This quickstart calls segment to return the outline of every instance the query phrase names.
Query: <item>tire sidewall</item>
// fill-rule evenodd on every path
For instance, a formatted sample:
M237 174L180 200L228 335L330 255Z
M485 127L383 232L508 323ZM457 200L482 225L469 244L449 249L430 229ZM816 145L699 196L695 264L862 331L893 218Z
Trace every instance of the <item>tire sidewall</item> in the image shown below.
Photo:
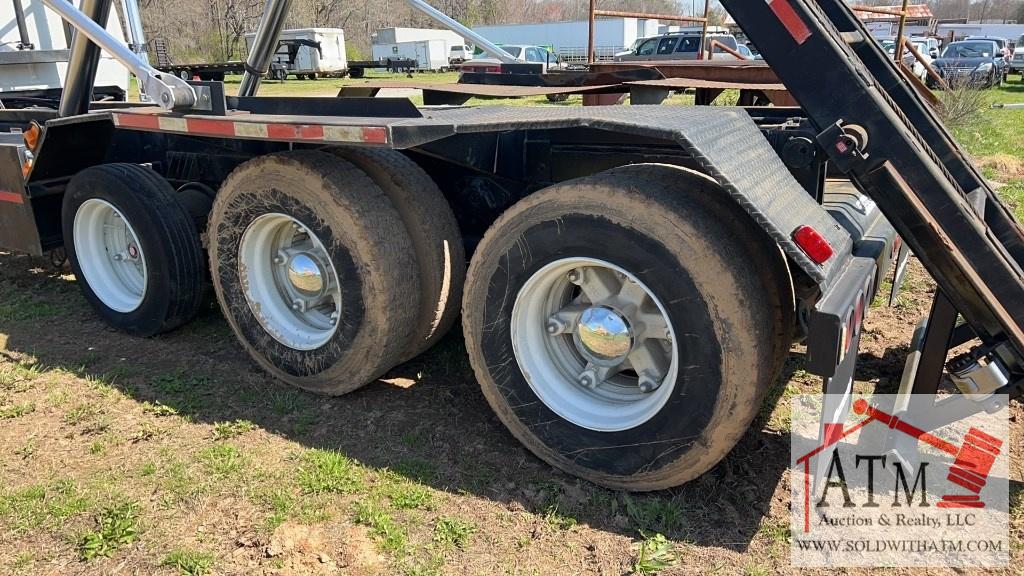
M99 169L88 169L81 172L72 179L65 191L62 211L64 215L62 224L65 246L73 272L80 283L84 297L107 323L120 330L139 335L150 335L159 332L163 326L169 310L172 296L170 288L173 284L167 260L160 256L169 252L168 241L164 234L164 229L152 216L152 208L146 204L146 199L115 175ZM83 203L91 199L103 200L115 207L129 223L139 242L146 264L146 287L142 301L138 307L129 312L119 312L109 307L99 298L82 269L77 248L74 241L74 229L75 217Z
M234 209L224 213L218 220L210 256L217 262L212 268L223 311L242 342L259 353L254 355L268 371L291 382L299 382L303 387L319 390L317 380L338 363L351 349L365 321L365 309L363 279L352 253L338 232L343 225L328 215L314 209L317 191L298 178L293 181L288 192L272 184L263 186L249 178L249 189L230 199ZM259 217L271 213L283 214L300 222L320 241L334 266L340 284L342 304L337 329L326 343L312 350L293 349L282 343L264 328L245 295L239 259L239 246L249 225Z
M655 473L678 458L671 444L680 438L698 438L707 426L714 411L722 378L720 369L722 353L717 341L687 341L685 334L714 334L714 326L708 304L701 298L690 275L659 241L599 216L573 215L541 222L523 231L518 243L530 246L528 252L512 245L497 258L500 263L492 272L485 301L504 304L486 307L481 322L493 329L481 332L480 350L490 366L497 364L501 358L515 358L510 330L515 296L530 277L550 262L571 257L595 258L609 262L633 274L665 305L669 321L677 334L678 366L696 369L679 369L672 392L663 407L647 421L631 429L615 432L599 432L580 427L564 419L546 406L534 392L518 365L502 373L489 397L525 431L545 446L558 446L557 459L573 465L602 470L614 476L631 476L646 472ZM673 293L698 295L691 298L668 298Z

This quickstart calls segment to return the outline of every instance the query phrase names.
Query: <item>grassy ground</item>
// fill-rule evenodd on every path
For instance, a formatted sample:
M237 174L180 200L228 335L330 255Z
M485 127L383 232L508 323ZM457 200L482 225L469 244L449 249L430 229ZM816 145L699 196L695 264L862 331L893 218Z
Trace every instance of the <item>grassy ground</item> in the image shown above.
M416 575L688 574L763 575L789 572L788 398L820 390L820 383L806 372L804 351L797 346L756 420L732 454L704 476L680 488L655 494L635 495L601 489L554 471L521 448L492 416L473 379L460 336L454 332L432 350L355 393L331 400L290 389L265 376L248 360L213 305L184 329L152 339L133 339L105 328L80 297L76 280L39 259L0 253L0 554L0 574L393 574ZM894 309L875 304L865 327L860 355L860 390L894 390L913 328L927 311L933 284L916 264ZM1002 190L1020 210L1023 111L984 110L976 124L956 133L993 179L1011 183ZM1017 456L1011 466L1013 568L1002 573L1017 574L1024 559L1024 471ZM300 94L331 93L340 80L290 81L274 88ZM1021 454L1024 411L1013 405L1011 451ZM1019 82L990 95L1004 101L1024 101Z

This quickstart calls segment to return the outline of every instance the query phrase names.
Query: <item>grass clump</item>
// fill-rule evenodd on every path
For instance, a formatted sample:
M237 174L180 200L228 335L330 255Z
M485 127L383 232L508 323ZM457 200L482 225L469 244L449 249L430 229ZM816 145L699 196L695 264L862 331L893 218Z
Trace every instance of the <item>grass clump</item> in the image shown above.
M235 446L219 444L206 448L199 453L199 458L207 472L220 476L226 476L231 475L240 471L244 464L244 459L240 451Z
M225 440L240 436L252 430L256 429L256 425L247 420L237 419L237 420L226 422L219 422L214 424L213 434L215 440Z
M215 556L207 552L178 549L171 552L162 559L160 565L168 567L176 568L181 574L189 576L203 576L209 573L212 566L215 560Z
M673 550L673 544L661 534L656 534L652 536L644 535L644 539L636 546L636 557L632 566L633 573L645 576L656 574L673 566L678 562L678 557Z
M349 493L359 491L362 487L362 474L357 464L347 457L335 451L318 449L313 449L306 452L302 458L303 462L299 469L297 482L302 491L308 494L337 493Z
M78 547L79 554L82 560L88 561L101 557L110 557L121 547L136 541L139 532L138 509L138 504L129 502L104 509L96 518L96 529L83 535L79 542Z
M445 516L438 519L434 527L433 534L433 541L444 547L453 547L463 548L467 545L472 535L476 531L475 527L470 523L455 517L449 517Z
M381 549L392 552L404 550L407 542L406 532L383 507L373 501L361 501L356 504L355 523L369 527L371 536L377 538Z

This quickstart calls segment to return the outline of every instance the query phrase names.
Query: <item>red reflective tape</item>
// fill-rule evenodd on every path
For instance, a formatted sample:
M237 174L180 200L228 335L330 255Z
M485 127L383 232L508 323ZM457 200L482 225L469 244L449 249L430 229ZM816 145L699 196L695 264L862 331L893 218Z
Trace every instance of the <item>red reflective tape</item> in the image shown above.
M116 122L119 127L152 130L159 130L159 117L153 115L131 114L116 114Z
M324 130L322 126L318 125L267 124L267 135L269 139L302 140L322 140L324 137Z
M798 45L803 44L811 35L810 30L793 8L788 0L768 0L768 4L772 11L784 26L790 35Z
M230 121L195 118L187 118L187 124L188 132L212 135L229 136L235 136L234 122Z
M362 130L362 138L364 142L382 144L387 143L387 133L385 127L364 127Z
M823 440L822 444L825 446L830 446L836 443L842 439L844 434L843 423L824 423Z
M25 203L24 202L22 195L18 193L7 191L0 191L0 202L12 203L21 205Z

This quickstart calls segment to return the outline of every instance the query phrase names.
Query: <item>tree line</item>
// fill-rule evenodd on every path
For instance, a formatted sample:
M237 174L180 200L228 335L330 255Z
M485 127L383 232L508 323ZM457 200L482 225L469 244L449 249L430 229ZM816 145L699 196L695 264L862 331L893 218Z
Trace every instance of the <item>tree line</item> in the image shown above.
M177 63L210 62L245 59L244 35L257 28L266 0L140 0L147 39L163 38L167 42L172 59ZM433 21L412 8L403 0L293 0L286 28L327 27L344 29L350 59L361 59L369 56L370 35L380 29L394 26L439 27ZM433 6L468 26L492 24L577 20L586 19L590 0L429 0ZM1024 23L1024 0L928 0L938 18L964 17L994 19L1017 19ZM703 12L704 0L598 0L598 6L603 9L689 15ZM718 2L713 2L711 18L713 23L721 22L725 15ZM893 5L899 0L857 0L850 4Z

